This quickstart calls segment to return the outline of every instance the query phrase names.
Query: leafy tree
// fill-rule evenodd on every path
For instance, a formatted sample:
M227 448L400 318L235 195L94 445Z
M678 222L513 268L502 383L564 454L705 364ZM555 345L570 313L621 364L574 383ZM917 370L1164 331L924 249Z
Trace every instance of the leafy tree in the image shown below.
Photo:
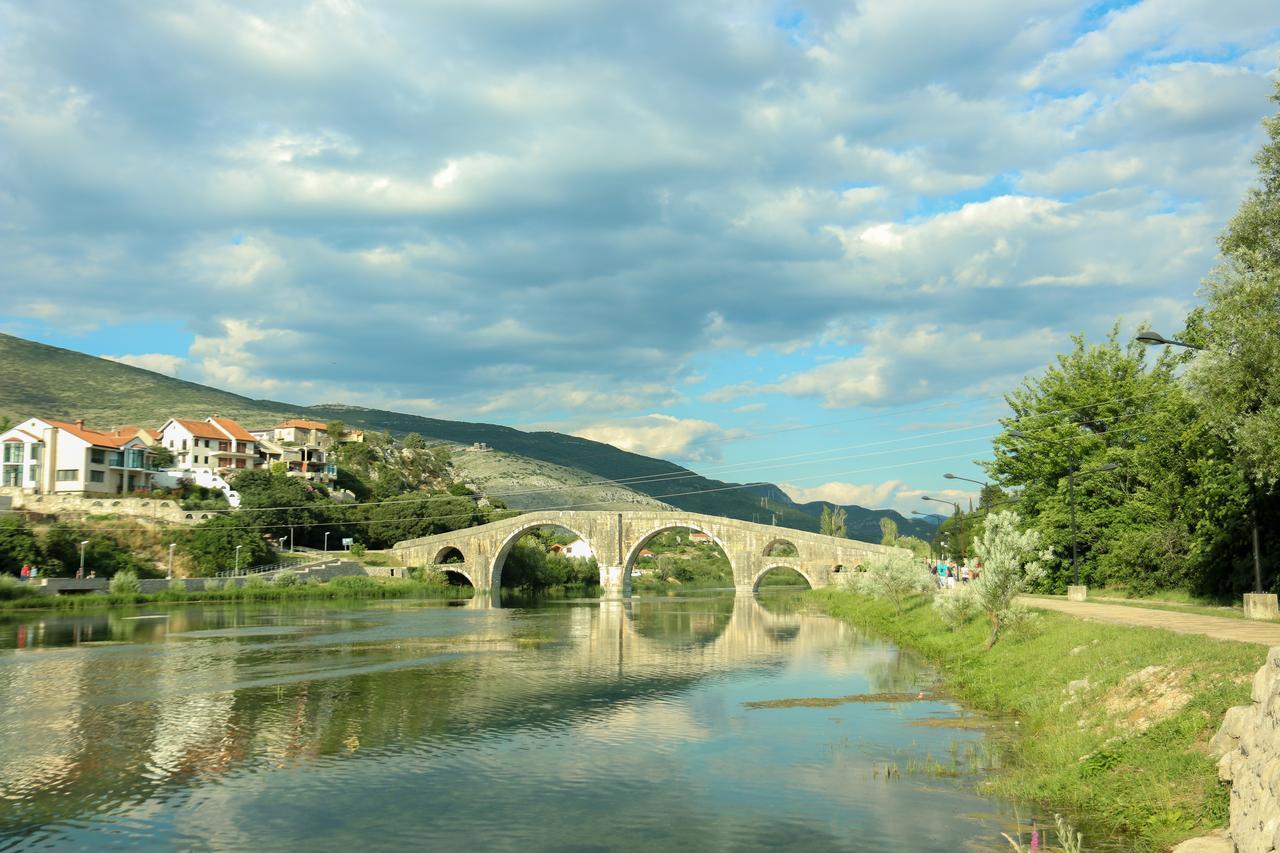
M1040 563L1032 560L1039 546L1041 536L1035 529L1020 530L1021 518L1015 511L1000 511L988 517L981 536L974 543L983 566L978 580L972 584L979 605L986 615L991 627L986 648L990 648L999 638L1002 625L1010 619L1014 597L1024 590L1043 571Z
M80 567L81 551L81 542L88 542L84 547L84 564L86 573L91 571L102 577L110 577L120 571L131 571L140 576L157 576L154 567L138 557L128 548L103 531L86 531L63 522L56 522L45 531L42 547L45 557L44 571L51 576L72 577Z
M1213 452L1195 411L1175 374L1185 356L1162 351L1149 366L1146 348L1134 341L1122 346L1117 325L1103 343L1090 344L1077 335L1072 351L1058 356L1044 372L1005 397L1014 415L1002 420L1004 430L993 442L994 460L985 467L999 484L1022 486L1018 507L1058 556L1046 566L1045 589L1061 590L1072 580L1071 475L1075 473L1076 541L1083 582L1096 585L1103 582L1140 588L1170 587L1187 583L1202 568L1190 543L1195 528L1186 508L1185 495L1196 488L1202 455ZM1119 555L1135 551L1121 539L1157 531L1162 538L1175 537L1186 546L1161 552L1174 561L1131 563ZM1084 472L1114 463L1118 469L1094 476Z
M35 535L21 518L15 515L0 516L0 571L18 574L23 564L38 564L41 557L41 551Z
M343 421L335 419L327 423L325 431L328 437L334 442L339 442L346 432L346 426Z
M399 541L465 528L486 521L483 513L472 499L435 494L414 493L395 496L364 508L365 530L364 537L370 546L379 549L389 547Z
M842 538L847 538L845 525L846 515L845 509L841 507L832 508L828 505L824 505L821 511L819 532L824 535Z
M240 546L240 568L269 563L273 555L272 550L259 531L246 528L244 518L235 515L214 517L191 528L185 536L181 546L190 559L195 576L208 576L234 568L236 546Z
M911 536L899 536L893 544L897 547L909 549L914 556L922 558L928 557L932 554L932 549L929 543L917 537Z
M888 546L894 546L898 538L898 528L896 522L891 518L886 516L881 518L879 524L882 535L881 544Z
M261 533L267 533L277 538L287 535L297 536L297 543L318 544L322 538L324 526L330 519L324 495L312 485L304 480L259 469L241 471L230 483L240 495L240 511L235 515L240 525L253 525Z
M402 442L403 448L411 450L425 450L427 446L425 439L419 434L415 432L410 432L405 435Z
M175 457L173 451L169 448L163 445L157 444L150 448L153 466L158 469L166 469L172 467L175 461Z

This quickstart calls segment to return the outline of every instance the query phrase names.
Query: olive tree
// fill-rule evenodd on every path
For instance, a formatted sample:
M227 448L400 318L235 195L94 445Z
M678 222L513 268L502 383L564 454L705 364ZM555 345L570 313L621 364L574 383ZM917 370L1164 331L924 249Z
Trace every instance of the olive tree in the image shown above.
M1021 530L1021 519L1017 512L1001 511L988 516L981 534L974 542L976 552L982 563L979 579L973 584L978 604L987 617L992 629L985 647L990 648L999 639L1001 627L1012 616L1013 599L1044 571L1038 558L1048 558L1048 553L1036 555L1040 540L1040 533L1033 529Z
M901 614L903 604L909 596L925 592L932 591L935 587L934 581L922 564L913 555L897 553L878 557L872 560L861 570L847 574L848 583L859 593L880 599L886 599L893 602L896 613Z

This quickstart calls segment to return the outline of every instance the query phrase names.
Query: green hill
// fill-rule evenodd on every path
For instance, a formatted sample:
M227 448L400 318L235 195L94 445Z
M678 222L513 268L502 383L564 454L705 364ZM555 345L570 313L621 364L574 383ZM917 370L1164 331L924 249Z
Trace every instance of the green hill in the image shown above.
M402 434L415 431L426 438L465 444L486 443L507 460L522 457L577 471L570 478L574 496L584 496L594 480L608 493L598 499L610 503L628 503L618 486L685 510L763 522L773 520L780 526L816 531L822 504L797 504L772 483L745 485L708 479L671 462L622 451L610 445L556 432L527 432L500 425L451 421L339 404L307 406L250 398L81 353L0 334L0 365L10 380L0 385L0 415L17 420L36 415L64 419L84 418L89 424L104 428L127 423L156 426L172 416L202 418L213 412L237 419L251 428L271 425L286 417L302 417L324 421L339 419L351 426ZM889 510L874 510L852 505L846 507L849 537L879 542L879 519L887 515L896 521L901 533L930 538L934 526ZM485 470L493 494L500 495L519 475ZM554 478L563 473L548 467L539 476Z

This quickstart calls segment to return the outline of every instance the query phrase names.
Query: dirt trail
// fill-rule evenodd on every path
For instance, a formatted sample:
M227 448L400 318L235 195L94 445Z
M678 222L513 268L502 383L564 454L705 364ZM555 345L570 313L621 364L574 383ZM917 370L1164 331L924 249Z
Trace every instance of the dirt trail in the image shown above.
M1108 623L1159 628L1181 633L1205 635L1212 638L1270 646L1280 646L1280 623L1228 618L1102 603L1068 601L1064 599L1034 596L1019 596L1018 601L1032 607L1066 613L1081 618Z

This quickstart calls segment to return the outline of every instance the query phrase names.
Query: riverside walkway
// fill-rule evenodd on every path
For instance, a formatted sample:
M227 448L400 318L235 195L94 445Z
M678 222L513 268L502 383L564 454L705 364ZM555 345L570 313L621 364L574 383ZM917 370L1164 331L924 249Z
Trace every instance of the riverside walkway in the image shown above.
M1028 606L1106 623L1165 629L1178 633L1203 635L1211 638L1269 646L1280 646L1280 623L1223 617L1134 606L1088 602L1078 602L1057 598L1024 595L1018 597L1018 601Z

